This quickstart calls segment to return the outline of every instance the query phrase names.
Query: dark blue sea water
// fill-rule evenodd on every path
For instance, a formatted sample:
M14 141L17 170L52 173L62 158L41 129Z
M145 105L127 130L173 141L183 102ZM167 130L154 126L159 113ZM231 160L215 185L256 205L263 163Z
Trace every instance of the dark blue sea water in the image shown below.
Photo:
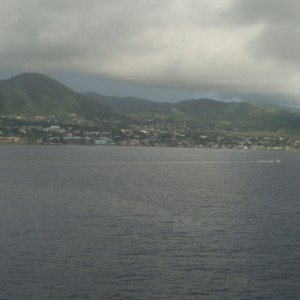
M217 150L166 148L105 147L78 146L0 146L0 186L1 190L0 211L0 299L225 299L300 299L300 153L292 152Z

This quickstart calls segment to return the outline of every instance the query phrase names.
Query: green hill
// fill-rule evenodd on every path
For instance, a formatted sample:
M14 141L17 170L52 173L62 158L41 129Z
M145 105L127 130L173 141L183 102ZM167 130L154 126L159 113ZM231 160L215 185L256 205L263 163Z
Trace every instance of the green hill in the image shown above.
M118 113L128 114L151 113L167 113L171 108L171 104L163 102L155 102L144 99L133 97L112 97L90 92L91 93L85 93L84 95L100 103L109 107L113 110Z
M124 113L128 114L139 115L139 117L163 119L177 121L190 121L206 123L220 123L241 124L258 127L300 127L300 110L294 109L272 104L262 104L246 102L226 102L203 98L202 99L184 100L177 103L160 103L147 100L130 97L120 98L122 97L110 97L101 95L94 93L87 93L86 96L91 98L98 102L107 106L118 113Z
M131 114L141 118L178 121L176 122L187 121L206 123L224 123L269 128L277 128L281 127L300 128L300 110L287 108L277 105L251 103L249 102L226 102L207 99L184 100L177 103L157 102L131 97L109 97L94 93L80 94L68 88L59 82L47 76L35 73L25 73L0 82L0 115L25 115L29 116L40 115L55 115L56 117L65 118L72 114L80 116L86 119L105 118L116 116L116 113L127 114Z
M244 102L225 102L208 99L201 99L197 100L187 100L179 102L175 106L177 109L191 116L199 121L206 122L223 122L237 124L242 124L263 127L269 126L273 127L280 126L300 126L300 110L296 109L288 108L273 104L263 104Z
M33 73L25 73L6 80L0 80L0 114L5 115L15 115L19 114L26 115L49 115L51 114L60 117L64 117L70 114L75 114L85 118L92 118L99 117L103 118L112 116L113 112L108 108L83 95L68 88L59 82L51 78L41 74Z

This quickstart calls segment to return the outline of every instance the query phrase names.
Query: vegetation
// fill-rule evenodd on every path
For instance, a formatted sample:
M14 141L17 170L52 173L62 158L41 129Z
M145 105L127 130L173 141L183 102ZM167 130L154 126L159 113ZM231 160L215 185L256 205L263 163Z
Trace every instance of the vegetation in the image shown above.
M101 118L110 117L114 114L109 108L93 101L93 100L71 90L60 83L44 75L29 73L25 73L6 80L0 81L0 115L54 115L58 117L64 118L74 114L84 118Z
M171 120L177 122L184 121L182 122L190 121L200 123L215 123L250 126L257 128L277 129L282 127L287 128L300 128L300 110L280 106L271 104L257 104L245 102L225 102L208 99L185 100L177 103L158 103L143 99L131 98L108 97L93 93L88 93L87 96L119 113L135 115L140 118L158 120L156 121L167 120Z
M244 102L225 102L208 99L187 100L176 103L162 103L131 97L109 97L93 93L79 94L45 75L28 73L24 73L7 80L0 81L0 136L15 135L24 132L30 134L32 139L37 139L39 131L42 139L49 133L44 129L52 125L58 125L69 134L78 134L75 132L103 132L108 131L112 132L112 137L116 140L136 138L140 140L147 137L148 142L160 139L164 142L176 143L174 141L190 139L201 144L210 140L215 142L223 138L232 142L237 134L243 133L242 140L252 135L259 137L258 132L263 132L263 137L272 133L280 132L280 137L290 135L297 137L300 131L300 110L288 108L276 105L256 104ZM132 136L128 134L128 130L132 132ZM68 128L72 128L71 132Z

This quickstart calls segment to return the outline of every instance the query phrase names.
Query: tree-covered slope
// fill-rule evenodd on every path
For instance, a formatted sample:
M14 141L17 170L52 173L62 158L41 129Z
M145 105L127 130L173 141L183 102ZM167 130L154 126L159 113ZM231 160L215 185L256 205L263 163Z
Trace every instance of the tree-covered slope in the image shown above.
M85 94L84 95L102 104L107 106L113 110L118 113L132 114L147 113L167 113L172 107L170 103L160 102L156 102L138 98L134 97L112 97L90 92Z
M120 113L137 114L141 117L145 116L146 119L150 116L159 119L165 119L177 121L191 121L207 123L222 123L241 124L262 127L278 127L283 126L294 127L292 126L300 127L300 110L285 107L273 104L264 104L245 102L226 102L203 98L202 99L184 100L177 103L162 103L130 97L120 98L122 97L110 97L101 95L94 93L85 94L98 102L106 105L116 112Z
M175 106L177 109L193 117L199 121L208 122L227 122L241 124L241 123L263 127L266 126L300 126L300 110L296 109L288 108L273 104L263 104L244 102L225 102L208 99L201 99L197 100L187 100L179 102Z
M112 115L113 113L110 109L68 88L59 82L45 75L34 73L25 73L0 82L0 114L5 115L14 115L18 114L31 115L39 114L44 115L52 114L58 116L65 116L69 114L77 114L83 117L89 118L98 117L107 117Z
M177 121L189 121L207 123L220 123L241 124L262 127L274 128L281 127L295 127L300 128L300 111L296 109L291 109L277 105L252 103L248 102L226 102L207 99L184 100L177 103L156 102L132 97L109 97L94 93L80 94L68 88L59 82L47 76L35 73L25 73L0 82L0 115L54 115L58 117L65 117L71 114L75 114L87 119L111 117L118 113L138 115L139 117L163 119Z

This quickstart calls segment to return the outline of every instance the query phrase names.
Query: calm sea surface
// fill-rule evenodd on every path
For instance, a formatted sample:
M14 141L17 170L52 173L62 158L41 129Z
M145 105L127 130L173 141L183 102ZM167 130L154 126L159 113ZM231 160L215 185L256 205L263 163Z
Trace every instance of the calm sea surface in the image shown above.
M300 299L300 153L290 152L218 150L158 148L68 146L0 146L0 299L178 299Z

